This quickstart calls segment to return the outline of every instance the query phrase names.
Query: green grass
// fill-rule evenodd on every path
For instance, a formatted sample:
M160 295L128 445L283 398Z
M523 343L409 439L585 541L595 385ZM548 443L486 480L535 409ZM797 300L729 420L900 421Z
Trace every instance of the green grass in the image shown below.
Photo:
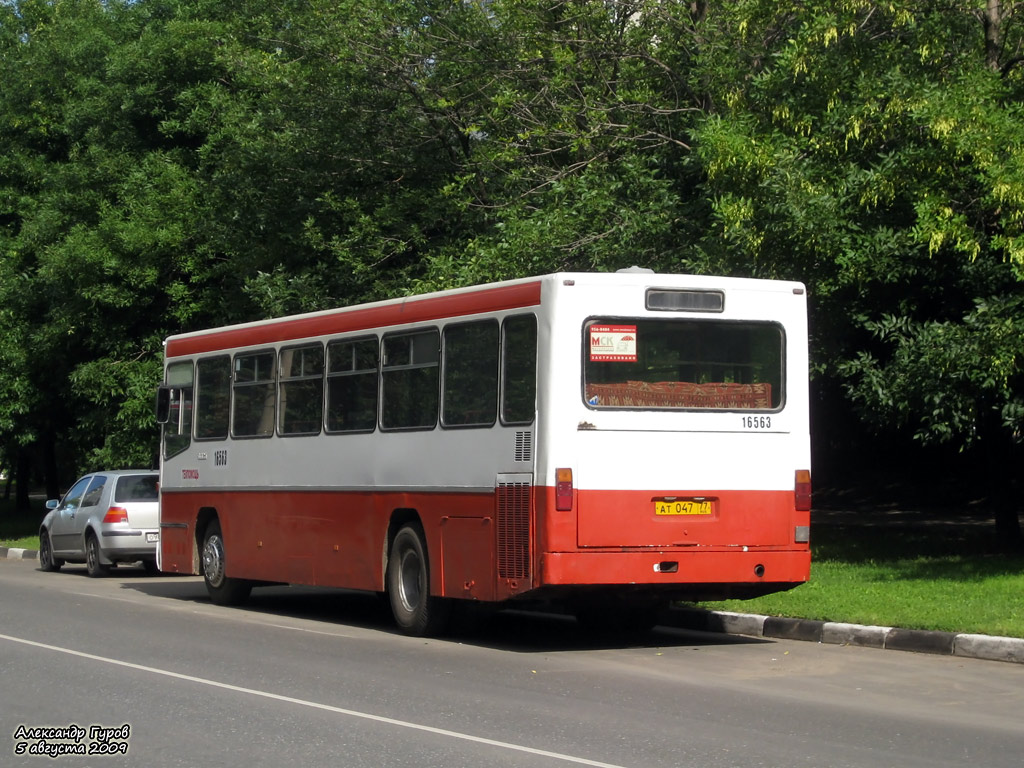
M888 527L820 526L813 531L811 580L790 591L746 601L735 600L701 604L710 609L863 624L1017 637L1024 636L1024 556L991 553L995 531L987 526L945 524L932 527Z

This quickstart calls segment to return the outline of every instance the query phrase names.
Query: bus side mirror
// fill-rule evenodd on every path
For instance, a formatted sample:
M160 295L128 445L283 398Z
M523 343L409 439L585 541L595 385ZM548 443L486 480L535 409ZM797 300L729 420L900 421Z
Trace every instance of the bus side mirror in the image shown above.
M172 388L163 385L158 388L156 398L156 419L158 424L167 424L170 418L170 409Z

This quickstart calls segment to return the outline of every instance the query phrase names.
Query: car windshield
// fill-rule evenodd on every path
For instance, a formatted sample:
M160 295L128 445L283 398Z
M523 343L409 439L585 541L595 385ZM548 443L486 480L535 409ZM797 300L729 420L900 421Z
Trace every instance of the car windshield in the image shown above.
M118 481L115 493L115 502L129 502L156 501L158 497L158 475L131 475L121 477Z

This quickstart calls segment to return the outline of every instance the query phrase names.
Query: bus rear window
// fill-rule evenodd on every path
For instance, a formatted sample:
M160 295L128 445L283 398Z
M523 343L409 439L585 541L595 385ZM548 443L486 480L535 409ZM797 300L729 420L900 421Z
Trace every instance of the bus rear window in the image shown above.
M779 324L764 322L734 322L718 320L666 320L607 318L588 321L584 336L584 398L589 407L629 409L740 410L774 410L780 408L784 400L783 360L784 334Z

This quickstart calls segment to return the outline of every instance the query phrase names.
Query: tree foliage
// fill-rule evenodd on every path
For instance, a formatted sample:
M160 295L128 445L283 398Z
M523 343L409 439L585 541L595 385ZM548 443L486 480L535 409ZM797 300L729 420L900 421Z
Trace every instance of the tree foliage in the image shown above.
M976 0L662 2L658 0L494 0L454 3L431 0L285 0L274 4L202 0L19 0L0 4L0 53L6 77L0 107L0 450L8 461L26 450L40 467L78 467L151 462L156 434L149 407L163 338L173 332L420 291L564 269L609 270L636 264L671 272L705 272L802 279L810 287L816 382L824 397L823 418L854 408L863 430L900 431L960 449L1021 441L1022 282L1024 278L1024 5Z

